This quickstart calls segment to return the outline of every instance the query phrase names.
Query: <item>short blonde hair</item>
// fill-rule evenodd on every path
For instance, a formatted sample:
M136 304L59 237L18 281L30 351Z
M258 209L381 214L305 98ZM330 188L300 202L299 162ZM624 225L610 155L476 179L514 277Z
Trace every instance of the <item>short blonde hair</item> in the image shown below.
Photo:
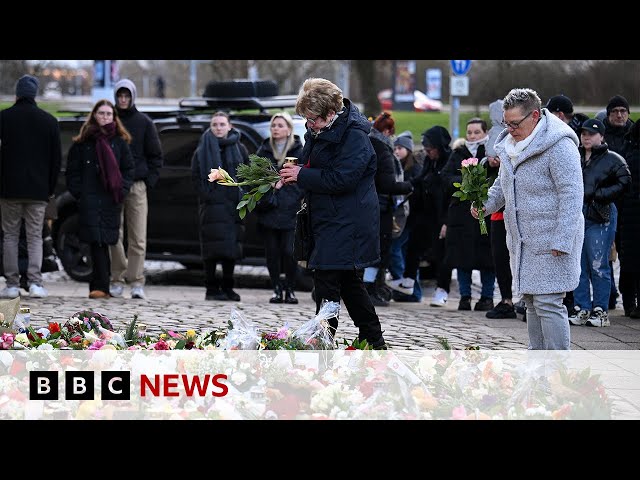
M326 119L330 111L339 112L344 108L342 90L329 80L321 78L310 78L305 80L298 94L295 109L296 113L304 117L316 115L324 119Z

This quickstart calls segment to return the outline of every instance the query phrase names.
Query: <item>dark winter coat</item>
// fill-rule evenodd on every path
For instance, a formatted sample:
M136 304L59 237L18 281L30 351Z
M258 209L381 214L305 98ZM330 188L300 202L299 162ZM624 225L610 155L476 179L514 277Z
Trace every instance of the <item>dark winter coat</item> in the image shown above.
M581 159L584 189L584 203L589 205L592 201L602 205L607 205L620 199L625 190L630 187L631 181L631 175L628 167L623 157L616 153L609 150L607 144L603 144L592 148L592 153L588 163L589 164L585 164L585 149L581 145L579 148Z
M314 246L310 256L309 268L325 270L344 270L359 269L376 264L380 260L379 237L379 211L378 198L375 186L376 156L368 136L371 126L369 122L348 99L344 99L345 109L335 120L330 129L321 132L315 137L309 130L305 135L305 143L301 159L307 168L302 168L298 175L298 184L304 189L308 203Z
M0 198L36 200L47 202L54 192L58 176L60 172L62 155L60 134L58 122L55 117L39 108L33 98L22 97L17 100L14 105L0 112Z
M630 272L640 274L640 251L638 239L640 238L640 126L637 122L630 130L627 138L628 144L626 148L627 156L627 162L631 176L631 185L624 193L619 202L622 206L618 219L618 230L620 234L620 241L619 250L621 271Z
M385 141L377 136L384 136L380 133L376 134L372 134L376 130L372 127L372 133L368 134L377 157L377 168L375 178L375 184L378 195L380 210L381 214L393 212L394 206L393 195L402 195L407 194L414 189L409 181L397 182L396 180L395 163L393 149L389 140Z
M118 113L124 126L128 130L132 137L132 141L130 147L135 163L135 170L134 181L143 180L148 188L153 188L157 182L163 162L163 155L157 130L152 120L146 114L139 112L135 106L125 110L118 108Z
M242 163L249 163L247 148L239 142L240 133L232 128L225 139L217 139L209 128L203 133L198 146L192 158L192 180L198 195L201 253L203 258L224 259L229 259L233 260L242 258L242 243L244 239L244 225L238 214L237 206L243 194L242 190L236 187L223 186L215 182L209 182L202 175L201 162L205 162L205 156L210 155L214 159L213 168L223 167L229 174L235 178L238 165ZM206 135L217 150L210 152L205 152L204 147Z
M481 235L478 221L470 215L471 201L462 201L451 195L458 189L453 186L454 182L462 183L461 165L462 161L473 156L464 144L454 150L443 170L443 174L446 184L446 195L450 198L447 216L446 247L446 263L453 268L460 268L466 270L493 270L494 268L490 245L490 235ZM480 145L475 157L481 159L485 157L485 145ZM497 176L497 168L491 168L486 164L488 177ZM486 221L488 232L491 228L491 222Z
M300 209L302 200L304 193L298 185L294 183L285 186L278 190L272 189L264 195L257 205L255 210L258 215L258 224L264 227L279 230L291 230L295 229L296 214ZM263 142L256 153L258 156L270 159L278 171L279 169L268 137ZM292 147L287 152L285 156L301 158L303 148L302 143L298 135L295 135Z
M115 203L111 193L105 189L101 179L95 141L89 140L81 143L74 143L68 153L66 171L67 188L77 201L79 218L79 239L89 243L93 242L112 245L118 240L122 207L122 203ZM110 144L120 168L122 176L123 196L127 194L133 182L135 167L132 155L128 145L121 137L117 136L110 140Z
M608 118L606 118L602 121L605 127L604 140L608 146L609 151L616 152L626 159L627 155L628 142L625 139L625 137L635 123L632 120L628 119L625 125L621 127L614 126L610 124Z

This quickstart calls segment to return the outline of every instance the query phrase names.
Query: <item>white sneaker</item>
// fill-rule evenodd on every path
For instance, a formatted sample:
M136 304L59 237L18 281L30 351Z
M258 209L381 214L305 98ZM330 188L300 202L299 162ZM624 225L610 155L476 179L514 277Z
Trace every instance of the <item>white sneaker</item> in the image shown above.
M402 278L395 280L386 280L385 282L387 286L394 290L398 291L407 295L412 295L413 293L415 280L410 278Z
M0 298L11 299L16 298L20 296L20 289L17 287L6 287L1 291L0 292Z
M578 326L585 325L590 317L590 311L582 309L578 305L574 306L574 311L570 314L568 319L570 324Z
M136 287L132 287L131 294L131 298L134 299L146 299L145 293L143 287L141 286L134 286Z
M48 294L47 290L43 287L39 285L35 284L31 284L29 288L29 293L30 297L39 298L44 298L48 296Z
M109 291L110 295L113 297L122 297L124 289L123 285L119 283L113 283L115 284L111 284Z
M439 287L435 290L435 291L431 301L429 305L436 307L441 307L445 306L446 302L447 302L448 296L447 292L443 289Z
M591 313L590 317L586 321L586 326L601 327L606 327L610 326L610 322L608 316L608 312L603 311L602 307L595 307Z

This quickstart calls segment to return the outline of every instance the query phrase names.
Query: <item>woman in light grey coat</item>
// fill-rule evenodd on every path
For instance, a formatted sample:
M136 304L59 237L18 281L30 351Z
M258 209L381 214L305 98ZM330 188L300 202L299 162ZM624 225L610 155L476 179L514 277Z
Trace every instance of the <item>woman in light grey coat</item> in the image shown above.
M503 100L504 129L497 137L495 149L501 161L499 176L489 191L489 198L484 207L485 215L495 212L505 205L504 217L511 267L516 291L522 295L526 305L530 349L570 349L570 336L567 310L562 302L565 292L574 290L578 285L580 274L580 259L584 233L584 221L582 213L583 187L577 136L570 127L541 107L541 101L536 92L530 89L512 89ZM472 215L477 216L477 211L472 209Z

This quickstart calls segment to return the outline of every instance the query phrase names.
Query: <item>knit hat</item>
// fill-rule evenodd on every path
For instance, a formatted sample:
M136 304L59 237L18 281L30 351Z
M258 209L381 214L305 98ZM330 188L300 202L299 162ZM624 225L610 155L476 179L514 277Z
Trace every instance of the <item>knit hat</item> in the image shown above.
M595 119L586 119L583 123L580 130L585 130L594 133L599 133L604 136L605 131L605 127L603 123L599 120Z
M557 95L550 98L546 106L547 109L551 112L562 112L566 114L570 114L573 113L573 104L569 97L562 95Z
M39 82L37 78L33 76L29 75L23 75L18 81L16 85L16 97L20 98L23 97L33 98L37 95L39 86Z
M404 135L400 135L398 136L397 136L394 142L394 147L399 146L403 147L409 151L409 152L413 152L414 144L412 138L409 136Z
M612 109L618 107L622 107L626 108L627 112L630 112L629 105L628 101L623 96L617 95L610 99L607 105L606 110L607 115L609 115Z

